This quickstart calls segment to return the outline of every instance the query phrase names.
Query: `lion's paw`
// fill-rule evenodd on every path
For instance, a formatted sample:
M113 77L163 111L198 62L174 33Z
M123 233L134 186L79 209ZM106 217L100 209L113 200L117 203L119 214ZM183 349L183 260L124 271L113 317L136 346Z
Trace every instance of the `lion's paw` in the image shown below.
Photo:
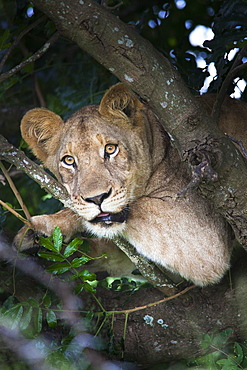
M38 247L37 242L36 244L37 233L29 227L27 226L25 226L21 228L17 234L14 239L14 245L17 250L20 251L30 250Z

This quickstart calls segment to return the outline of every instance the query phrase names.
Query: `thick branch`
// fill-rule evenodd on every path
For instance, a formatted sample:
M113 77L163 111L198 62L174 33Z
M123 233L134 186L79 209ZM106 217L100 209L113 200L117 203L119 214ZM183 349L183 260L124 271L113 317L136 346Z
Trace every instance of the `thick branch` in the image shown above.
M70 199L66 189L51 176L38 165L32 161L21 151L16 148L12 145L0 134L0 149L1 147L0 156L0 160L4 160L16 166L17 168L25 173L35 181L55 198L60 200L64 205L71 208L72 207Z

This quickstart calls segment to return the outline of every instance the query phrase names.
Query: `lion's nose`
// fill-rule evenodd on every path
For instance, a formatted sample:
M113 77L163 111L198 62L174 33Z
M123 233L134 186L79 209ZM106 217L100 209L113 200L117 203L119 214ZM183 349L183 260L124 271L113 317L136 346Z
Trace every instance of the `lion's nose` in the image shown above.
M85 198L84 200L90 203L93 203L99 206L100 206L105 199L109 197L112 191L111 188L108 192L102 193L96 196Z

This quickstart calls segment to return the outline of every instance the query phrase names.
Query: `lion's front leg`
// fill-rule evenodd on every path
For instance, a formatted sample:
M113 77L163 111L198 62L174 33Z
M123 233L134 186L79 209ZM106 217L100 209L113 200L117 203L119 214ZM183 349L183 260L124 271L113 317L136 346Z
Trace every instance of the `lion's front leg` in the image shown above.
M50 236L53 232L55 227L58 226L65 238L66 242L70 240L78 231L83 231L83 219L69 208L66 208L56 213L49 215L43 215L35 216L31 217L29 221L32 227L25 226L19 231L14 240L14 244L19 251L23 251L29 249L33 247L35 238L37 235Z

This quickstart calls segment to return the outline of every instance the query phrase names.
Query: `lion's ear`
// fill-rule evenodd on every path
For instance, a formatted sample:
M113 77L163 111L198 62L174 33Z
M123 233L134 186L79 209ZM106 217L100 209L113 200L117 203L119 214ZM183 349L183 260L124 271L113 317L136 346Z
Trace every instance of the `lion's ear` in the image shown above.
M101 101L99 109L99 113L103 116L107 118L119 118L130 119L134 118L135 114L143 108L143 105L126 86L120 83L115 85L108 90L103 97Z
M23 118L21 122L21 133L23 138L27 143L33 152L41 161L45 162L48 156L53 154L57 148L56 143L58 142L55 138L62 129L63 121L59 116L52 112L44 108L36 108L27 112Z

